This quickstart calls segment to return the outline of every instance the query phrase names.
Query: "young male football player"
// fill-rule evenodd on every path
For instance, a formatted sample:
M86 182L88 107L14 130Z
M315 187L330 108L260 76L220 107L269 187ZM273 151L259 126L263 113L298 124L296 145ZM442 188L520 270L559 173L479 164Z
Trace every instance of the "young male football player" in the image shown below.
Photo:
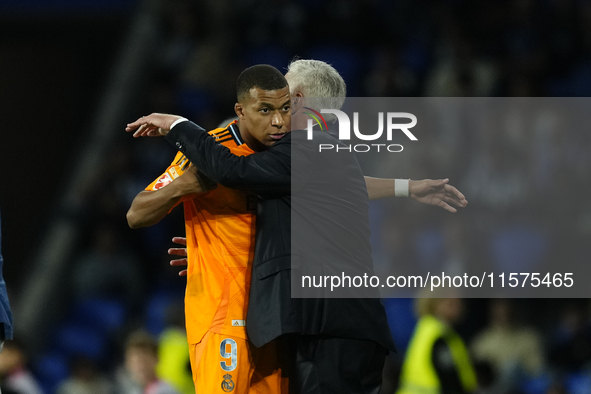
M256 197L248 193L219 185L212 190L202 186L205 182L199 182L197 171L182 153L178 153L167 170L135 198L127 215L129 225L133 228L148 226L157 223L175 206L182 202L184 207L188 257L187 283L185 301L186 324L194 382L197 392L274 393L287 392L287 383L277 366L274 344L259 349L249 348L245 327L250 269L254 251ZM247 69L238 77L235 111L239 118L225 127L208 132L218 143L224 145L236 156L246 156L269 146L290 130L291 111L289 89L282 74L271 66L259 65Z

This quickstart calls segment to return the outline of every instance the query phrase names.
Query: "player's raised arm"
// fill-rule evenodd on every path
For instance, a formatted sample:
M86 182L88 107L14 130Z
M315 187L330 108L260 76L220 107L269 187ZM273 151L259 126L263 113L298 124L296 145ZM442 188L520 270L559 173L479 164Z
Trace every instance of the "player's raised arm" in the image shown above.
M197 168L192 166L188 170L168 184L156 190L145 190L139 193L134 199L126 215L129 226L134 229L153 225L157 223L167 215L173 207L179 203L183 197L202 193L211 189L209 186L204 186L204 182L201 182L197 174Z
M454 213L458 211L452 206L461 208L466 206L468 202L465 197L458 189L453 186L448 184L449 179L432 180L431 179L419 180L405 180L365 177L369 199L377 199L396 196L400 196L409 197L421 203L438 206L450 212ZM401 186L406 190L401 190Z

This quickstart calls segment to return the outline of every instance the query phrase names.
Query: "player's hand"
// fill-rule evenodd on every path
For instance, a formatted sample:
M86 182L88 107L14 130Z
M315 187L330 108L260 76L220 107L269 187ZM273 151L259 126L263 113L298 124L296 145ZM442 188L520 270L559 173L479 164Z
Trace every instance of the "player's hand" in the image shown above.
M185 258L171 260L170 265L174 267L180 266L185 268L188 264L187 256L186 239L185 237L175 237L171 240L175 243L185 246L184 248L170 248L167 253L172 256L181 256ZM184 269L179 272L179 276L187 276L187 269Z
M427 179L418 181L410 180L409 185L409 197L424 204L435 205L453 213L458 212L452 205L462 208L466 206L468 202L463 194L456 188L448 184L449 180L450 179L434 180Z
M165 136L169 132L172 125L175 121L184 118L176 115L163 114L157 113L153 113L151 114L140 118L134 122L127 124L126 131L130 132L134 131L133 137L150 137Z

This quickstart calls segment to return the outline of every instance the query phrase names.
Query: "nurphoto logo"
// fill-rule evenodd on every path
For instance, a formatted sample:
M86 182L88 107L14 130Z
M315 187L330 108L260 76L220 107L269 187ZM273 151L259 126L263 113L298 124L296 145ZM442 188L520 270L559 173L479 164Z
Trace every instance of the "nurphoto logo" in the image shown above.
M408 130L417 125L417 117L411 113L403 112L387 112L384 117L384 112L378 112L378 131L372 134L363 134L359 129L359 112L353 112L353 133L359 139L365 141L375 141L381 138L384 132L384 119L386 119L386 140L391 142L394 131L398 130L403 132L411 141L417 141L417 137ZM307 128L307 136L308 140L313 140L313 132L314 120L320 126L321 130L328 129L327 123L321 114L334 114L338 120L338 139L342 141L347 141L351 139L351 124L349 116L344 111L333 109L321 109L319 112L307 107L304 108L311 112L305 112L313 119L308 119ZM328 144L319 144L319 151L327 150L365 152L373 150L380 152L380 147L389 152L402 152L403 146L399 144L375 144L359 144L343 146ZM399 119L409 119L410 123L397 123Z

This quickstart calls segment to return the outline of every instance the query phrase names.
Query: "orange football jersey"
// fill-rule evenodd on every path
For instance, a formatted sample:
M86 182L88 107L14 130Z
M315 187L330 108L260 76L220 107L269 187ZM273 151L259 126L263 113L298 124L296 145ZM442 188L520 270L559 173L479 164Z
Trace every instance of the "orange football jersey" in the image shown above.
M188 270L185 303L186 326L189 343L199 343L207 331L234 336L247 339L245 323L250 279L251 264L254 252L256 196L237 190L218 185L216 189L192 198L183 199L188 254ZM208 133L218 141L230 149L234 155L245 156L254 153L241 139L237 125L234 121L226 127L213 130ZM151 191L164 187L185 172L191 164L183 154L179 152L165 172L145 189Z

